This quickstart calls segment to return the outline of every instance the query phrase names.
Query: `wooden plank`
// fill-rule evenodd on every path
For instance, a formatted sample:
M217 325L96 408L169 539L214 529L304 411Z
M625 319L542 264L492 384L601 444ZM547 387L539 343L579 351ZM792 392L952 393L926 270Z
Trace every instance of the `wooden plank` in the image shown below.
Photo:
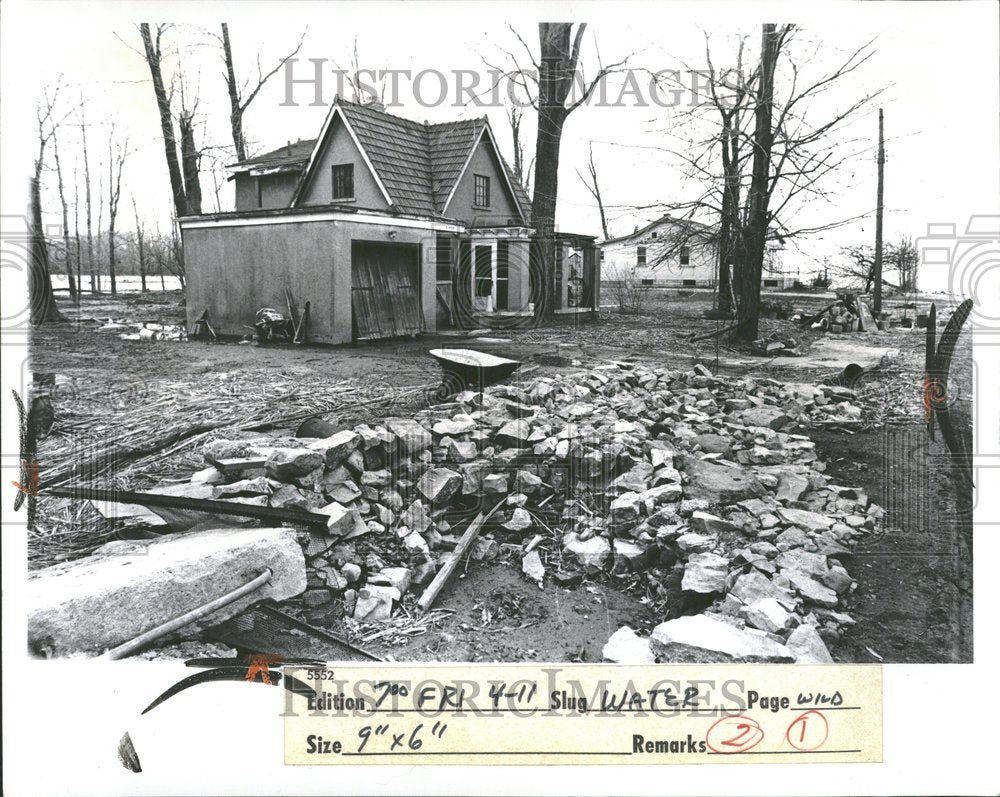
M504 501L500 501L490 510L485 515L481 512L476 516L460 539L455 548L453 554L438 572L433 580L418 601L418 607L423 611L427 611L439 594L456 568L475 540L486 521L494 514Z
M98 489L79 486L46 488L41 491L45 494L79 500L103 501L138 505L153 508L159 507L205 513L248 517L265 521L327 527L329 515L305 511L261 506L233 501L175 496L144 492Z

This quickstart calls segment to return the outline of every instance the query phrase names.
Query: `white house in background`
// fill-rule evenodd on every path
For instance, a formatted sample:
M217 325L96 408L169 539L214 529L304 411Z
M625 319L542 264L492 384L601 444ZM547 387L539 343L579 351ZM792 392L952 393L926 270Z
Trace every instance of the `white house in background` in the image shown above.
M631 234L598 242L602 282L634 280L644 285L659 287L714 287L717 279L718 260L716 232L713 228L695 221L677 219L666 215ZM784 266L782 255L784 244L780 239L768 242L762 278L763 288L782 288L792 286L798 277Z

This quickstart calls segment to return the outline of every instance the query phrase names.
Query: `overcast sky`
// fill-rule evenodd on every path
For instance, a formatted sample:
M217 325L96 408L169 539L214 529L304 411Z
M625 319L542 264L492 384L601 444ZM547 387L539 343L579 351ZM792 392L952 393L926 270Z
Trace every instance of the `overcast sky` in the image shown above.
M184 70L190 89L198 88L202 144L229 146L228 105L218 50L202 29L216 32L220 21L229 21L239 73L252 75L258 51L266 69L291 49L308 26L295 77L311 75L310 58L328 59L323 93L329 102L335 92L334 63L348 70L356 36L362 68L448 73L448 100L425 107L414 100L412 79L400 78L398 115L431 122L487 114L509 162L513 145L503 109L455 105L456 70L477 70L486 86L488 64L508 66L505 50L528 62L510 24L535 51L540 18L590 22L581 57L586 76L594 74L600 58L606 65L630 55L629 65L647 71L706 67L703 30L712 35L713 55L722 63L739 34L747 35L750 58L758 56L761 21L798 23L800 53L820 45L802 70L815 78L866 41L875 39L875 56L810 110L819 119L854 99L888 85L881 102L886 118L886 240L923 234L929 222L956 222L962 229L970 214L1000 212L1000 75L998 68L998 4L991 2L905 4L889 3L786 4L633 2L544 4L486 3L157 3L29 3L6 1L2 21L2 138L4 214L21 212L35 143L33 105L42 88L64 74L66 109L82 88L88 100L88 121L99 126L89 138L94 160L106 161L108 123L130 142L120 228L132 228L131 194L135 196L143 217L165 230L169 224L169 191L153 95L135 24L153 11L178 23L167 42L184 44ZM686 107L662 108L650 103L648 77L638 81L648 107L639 107L633 94L623 107L581 107L566 123L560 165L559 226L574 231L600 235L596 206L577 176L593 143L613 234L623 234L656 216L659 205L696 196L700 189L681 180L677 159L665 151L677 146ZM802 209L793 226L814 226L871 212L875 205L876 105L842 136L868 139L870 149L828 185L833 202L814 202ZM297 107L285 107L284 75L279 73L256 99L245 120L253 152L316 135L328 108L311 106L312 87L296 86ZM802 258L807 267L846 244L872 242L874 224L871 218L816 236L786 256ZM64 170L72 172L79 161L76 129L67 127L60 142ZM425 101L434 99L440 88L437 78L425 75L419 86ZM205 210L215 209L211 176L202 176ZM45 182L47 212L56 209L55 180ZM535 140L530 108L524 117L529 156ZM232 187L223 187L223 208L232 206ZM607 93L614 99L622 84L610 80ZM91 162L93 181L107 168ZM924 273L922 285L931 288L937 277ZM66 174L71 203L74 176Z

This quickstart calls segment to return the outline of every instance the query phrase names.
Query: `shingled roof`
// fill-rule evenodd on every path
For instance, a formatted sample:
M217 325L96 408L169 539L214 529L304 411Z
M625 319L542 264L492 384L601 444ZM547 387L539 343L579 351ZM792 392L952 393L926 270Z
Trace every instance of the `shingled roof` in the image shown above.
M396 208L402 212L441 217L454 187L472 151L485 131L492 141L492 135L486 117L435 124L421 123L391 114L374 105L364 105L338 99L330 113L340 111L353 131L378 177ZM516 202L526 222L532 217L530 201L495 145L496 154L512 188ZM300 190L309 176L306 172L300 184ZM275 156L280 150L259 157ZM316 145L313 139L310 148L311 152ZM237 165L250 164L252 159Z
M307 163L315 143L315 139L309 139L287 144L274 150L255 156L226 167L234 171L238 171L255 167L264 168L282 166L288 166Z

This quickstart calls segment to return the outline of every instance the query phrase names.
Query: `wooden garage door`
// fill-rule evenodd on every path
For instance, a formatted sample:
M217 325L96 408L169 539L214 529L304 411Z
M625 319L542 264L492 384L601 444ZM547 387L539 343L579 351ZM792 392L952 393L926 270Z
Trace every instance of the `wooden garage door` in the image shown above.
M354 336L360 340L394 337L416 334L425 330L418 284L418 247L407 245L354 242L352 249L352 301Z

